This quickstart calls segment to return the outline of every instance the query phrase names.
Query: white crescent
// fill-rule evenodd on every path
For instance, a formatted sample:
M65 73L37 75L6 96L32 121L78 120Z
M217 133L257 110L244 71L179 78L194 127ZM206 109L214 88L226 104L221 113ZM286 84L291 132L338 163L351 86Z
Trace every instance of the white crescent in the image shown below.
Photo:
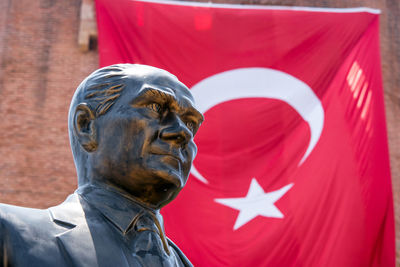
M309 124L311 135L308 147L298 165L302 165L316 145L320 137L323 128L324 120L324 110L320 101L311 88L306 84L300 80L284 72L267 68L240 68L216 74L205 79L194 85L191 89L193 95L198 109L203 114L213 107L227 101L244 98L267 98L278 99L285 102L294 108L303 119ZM205 183L209 182L202 176L193 164L191 172L196 178Z

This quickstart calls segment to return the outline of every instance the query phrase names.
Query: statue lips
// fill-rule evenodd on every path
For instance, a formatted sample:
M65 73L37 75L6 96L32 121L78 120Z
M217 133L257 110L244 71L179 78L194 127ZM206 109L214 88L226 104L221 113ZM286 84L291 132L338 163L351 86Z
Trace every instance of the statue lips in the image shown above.
M183 160L180 156L174 155L176 154L160 151L155 151L150 154L160 157L159 161L166 165L168 165L170 171L167 172L170 174L172 169L173 176L178 176L178 179L171 178L171 175L168 175L169 177L164 178L174 184L178 187L180 187L182 182L182 172Z
M169 154L157 154L164 157L163 158L162 161L167 163L168 164L172 166L177 170L180 171L182 162L180 158L176 156Z

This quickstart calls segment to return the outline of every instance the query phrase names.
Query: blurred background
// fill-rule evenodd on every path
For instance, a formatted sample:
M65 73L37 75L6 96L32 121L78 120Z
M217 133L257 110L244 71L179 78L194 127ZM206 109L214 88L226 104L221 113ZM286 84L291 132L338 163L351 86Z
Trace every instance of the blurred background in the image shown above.
M65 1L43 0L32 1L22 0L1 0L0 5L0 112L1 116L0 139L0 202L38 208L45 208L61 203L77 186L76 175L68 140L67 121L69 103L76 88L83 79L98 67L97 37L93 0L73 0ZM363 6L380 9L382 13L380 22L382 66L388 137L389 144L396 225L397 264L400 267L399 251L400 247L400 126L399 118L400 110L400 20L400 3L396 0L285 0L281 1L267 0L223 0L211 2L221 3L323 7L356 7Z

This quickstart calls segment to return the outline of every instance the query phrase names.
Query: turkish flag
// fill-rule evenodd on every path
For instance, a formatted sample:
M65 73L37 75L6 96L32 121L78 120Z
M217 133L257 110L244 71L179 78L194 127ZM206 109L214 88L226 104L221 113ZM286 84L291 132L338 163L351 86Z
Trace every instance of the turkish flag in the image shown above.
M205 116L205 120L195 139L199 149L188 183L176 200L163 209L167 234L197 266L394 266L395 260L393 207L379 50L379 13L374 9L321 9L214 4L206 3L133 1L127 0L97 0L96 5L99 33L100 66L126 62L153 65L173 73L192 90L198 106Z

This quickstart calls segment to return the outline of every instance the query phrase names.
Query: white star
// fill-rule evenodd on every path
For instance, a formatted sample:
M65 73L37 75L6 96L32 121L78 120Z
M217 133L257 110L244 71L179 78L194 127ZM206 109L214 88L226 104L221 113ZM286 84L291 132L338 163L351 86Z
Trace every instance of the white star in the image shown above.
M281 198L293 185L293 183L285 186L277 190L266 194L254 177L251 182L249 190L246 197L238 198L233 198L215 199L215 201L219 203L240 211L235 223L233 230L236 230L259 215L266 217L283 218L284 216L280 211L274 204L277 200Z

